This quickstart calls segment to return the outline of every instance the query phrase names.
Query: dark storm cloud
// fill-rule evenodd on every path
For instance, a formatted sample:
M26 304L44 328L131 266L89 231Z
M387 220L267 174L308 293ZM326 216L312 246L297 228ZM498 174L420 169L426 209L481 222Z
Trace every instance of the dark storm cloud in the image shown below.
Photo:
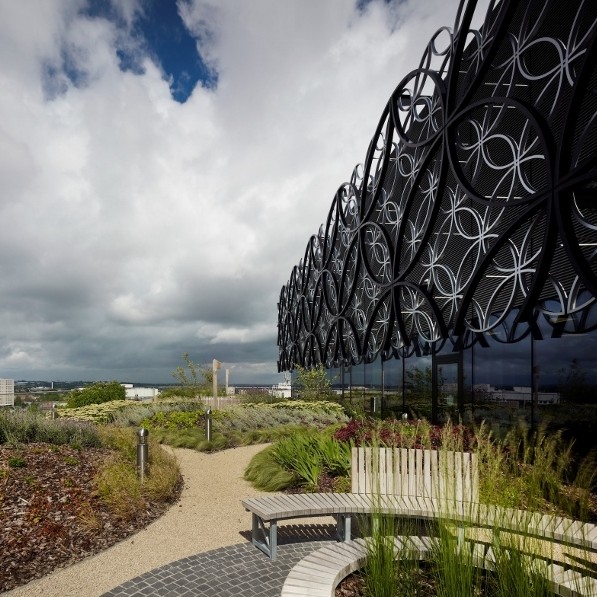
M0 376L24 378L172 380L169 375L186 351L199 363L217 358L230 367L236 380L276 380L276 306L280 289L303 254L308 239L325 219L336 190L363 158L385 103L398 81L418 64L424 45L436 28L453 21L457 2L391 3L372 1L358 11L354 3L337 0L317 2L259 0L250 2L188 0L176 5L208 68L218 73L217 87L196 86L183 104L173 99L165 71L133 33L144 3L134 0L107 3L119 18L80 12L87 4L79 0L57 0L43 3L5 2L0 4L0 176L2 186L0 252ZM122 61L125 50L136 67L126 70Z

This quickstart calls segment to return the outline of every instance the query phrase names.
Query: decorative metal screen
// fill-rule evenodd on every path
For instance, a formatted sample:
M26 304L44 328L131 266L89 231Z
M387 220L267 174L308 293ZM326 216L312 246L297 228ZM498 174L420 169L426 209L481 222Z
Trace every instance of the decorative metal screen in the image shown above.
M594 306L597 289L597 6L596 0L492 0L480 30L471 30L476 1L461 0L453 31L442 27L429 42L420 64L400 82L386 105L362 165L356 167L349 182L342 184L334 197L327 221L309 241L304 255L280 294L278 332L280 371L322 363L328 367L392 358L407 350L427 350L434 342L450 340L457 347L483 340L483 333L498 334L509 343L528 333L540 334L536 318L543 317L551 326L553 336L594 330L597 324Z

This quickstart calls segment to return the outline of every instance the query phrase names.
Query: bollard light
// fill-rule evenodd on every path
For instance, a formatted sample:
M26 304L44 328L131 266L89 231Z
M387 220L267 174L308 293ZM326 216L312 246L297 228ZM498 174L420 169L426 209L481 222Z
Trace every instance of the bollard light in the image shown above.
M208 408L205 415L206 417L206 437L207 441L211 442L212 438L211 417L211 410L212 409Z
M149 460L148 457L148 438L149 430L142 428L137 431L138 442L137 440L137 472L141 482L143 482L148 469Z

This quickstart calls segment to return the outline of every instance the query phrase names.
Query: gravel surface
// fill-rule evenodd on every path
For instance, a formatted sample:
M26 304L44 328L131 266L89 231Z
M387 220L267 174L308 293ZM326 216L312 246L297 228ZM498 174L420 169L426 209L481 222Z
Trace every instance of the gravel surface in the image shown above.
M60 569L38 580L2 594L11 597L98 597L112 588L138 575L178 559L209 550L246 541L251 524L250 514L243 509L239 500L260 494L242 479L244 470L252 456L263 449L263 444L208 454L185 449L172 449L179 461L184 479L184 486L180 500L161 517L139 532L103 551L66 568Z

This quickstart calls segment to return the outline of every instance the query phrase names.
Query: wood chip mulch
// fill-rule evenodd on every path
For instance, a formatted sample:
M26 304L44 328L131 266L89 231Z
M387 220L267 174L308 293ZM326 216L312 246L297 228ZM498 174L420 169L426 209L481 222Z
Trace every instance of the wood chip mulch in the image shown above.
M146 502L144 508L136 513L132 520L124 520L115 515L100 498L95 480L100 464L113 454L109 450L88 448L78 450L71 447L36 443L13 447L0 444L0 593L45 575L58 568L64 567L107 548L145 527L166 511L170 504ZM182 488L181 481L176 498Z

